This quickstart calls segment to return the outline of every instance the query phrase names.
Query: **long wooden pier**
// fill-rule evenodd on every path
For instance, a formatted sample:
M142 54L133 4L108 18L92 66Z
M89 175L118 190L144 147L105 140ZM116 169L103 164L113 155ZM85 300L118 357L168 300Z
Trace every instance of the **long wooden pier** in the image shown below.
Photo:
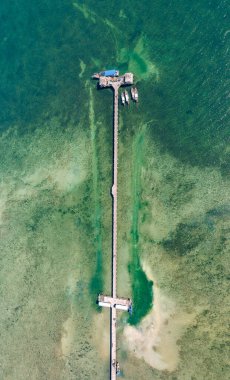
M98 302L99 306L110 307L110 380L116 380L117 373L119 372L119 365L117 360L116 337L117 309L131 311L132 309L132 304L131 299L117 298L117 215L118 193L118 108L119 96L118 92L120 86L132 84L133 80L133 73L128 73L123 76L117 78L99 77L99 87L112 87L114 92L114 105L113 128L113 172L112 197L113 201L112 234L112 297L100 295L98 297Z
M112 187L113 207L113 233L112 240L113 238L112 259L112 295L113 299L116 299L117 285L117 192L118 188L117 184L118 178L117 179L118 171L118 90L121 84L117 83L113 83L114 95L114 123L113 146L113 183ZM115 307L111 307L111 355L110 364L111 380L115 380L116 378L117 367L116 350L116 326L117 312Z

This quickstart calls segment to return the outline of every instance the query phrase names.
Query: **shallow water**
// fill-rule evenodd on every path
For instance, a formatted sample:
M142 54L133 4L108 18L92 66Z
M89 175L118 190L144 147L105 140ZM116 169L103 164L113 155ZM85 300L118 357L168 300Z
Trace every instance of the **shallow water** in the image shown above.
M166 2L162 0L138 2L134 0L113 3L89 1L39 1L35 3L3 0L0 6L1 89L0 94L0 217L1 239L0 291L1 297L0 328L0 378L7 379L105 379L109 377L109 327L108 310L98 311L95 302L97 292L109 293L111 284L111 203L110 191L112 176L112 94L110 90L98 91L89 79L91 74L101 68L117 66L120 70L134 70L140 95L140 104L120 109L119 155L118 291L121 296L132 296L134 303L133 319L121 313L118 328L118 354L124 378L135 379L227 379L227 347L226 338L227 314L227 253L229 249L229 121L227 98L229 83L227 72L229 54L228 3L224 0L192 4L188 1ZM176 355L173 366L168 357L171 348ZM143 354L134 348L147 341ZM157 299L151 297L158 288ZM129 323L136 325L127 331ZM169 346L166 351L162 341Z

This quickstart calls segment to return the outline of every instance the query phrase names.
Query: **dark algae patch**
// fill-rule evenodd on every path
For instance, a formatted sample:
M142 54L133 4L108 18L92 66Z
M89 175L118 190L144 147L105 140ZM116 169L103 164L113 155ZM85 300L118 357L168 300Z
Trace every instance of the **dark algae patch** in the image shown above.
M171 235L168 239L164 240L162 244L166 251L170 253L174 253L179 256L183 256L189 253L193 249L197 247L199 243L203 241L207 235L208 229L205 225L197 222L189 223L179 223L176 228L176 229Z
M150 310L152 306L153 282L148 280L146 275L141 266L140 261L138 257L138 251L133 249L133 255L137 255L136 260L133 256L133 263L129 265L129 271L132 283L132 292L133 312L128 321L132 325L137 325L141 320Z
M94 109L94 104L92 90L90 87L89 94L89 116L90 134L92 157L92 182L93 180L92 189L92 202L93 206L92 213L92 224L94 240L93 248L95 249L95 253L96 258L95 273L90 283L90 290L94 299L94 304L98 293L102 292L103 288L103 278L102 255L102 236L101 213L101 205L100 198L99 181L98 174L99 170L98 163L98 157L97 134L97 124L95 120Z
M160 243L165 250L171 255L181 256L185 256L195 249L199 247L202 243L210 241L213 237L213 234L215 234L219 220L223 222L229 220L230 210L229 205L225 204L217 207L213 209L208 210L203 216L196 220L181 223L177 224L175 230L170 233L169 236Z
M153 288L153 282L149 281L141 265L140 256L141 245L139 239L139 228L140 218L139 212L141 205L140 195L141 191L141 172L142 168L143 146L145 134L145 126L136 135L133 142L132 163L132 224L130 234L130 244L131 258L128 269L130 274L132 290L133 313L129 318L129 323L133 325L138 324L141 320L150 310L152 306Z

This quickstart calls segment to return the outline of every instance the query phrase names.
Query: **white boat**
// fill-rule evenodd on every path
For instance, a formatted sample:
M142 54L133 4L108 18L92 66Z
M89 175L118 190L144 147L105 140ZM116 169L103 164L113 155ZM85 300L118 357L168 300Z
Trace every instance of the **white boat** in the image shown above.
M137 103L138 101L138 92L136 86L134 89L134 99Z
M136 87L132 88L131 89L131 96L133 101L138 102L138 92Z
M125 96L123 92L121 94L121 101L124 106L125 103Z
M131 87L131 96L132 100L135 100L135 91L133 87Z
M125 99L126 103L129 104L129 96L127 90L124 91Z

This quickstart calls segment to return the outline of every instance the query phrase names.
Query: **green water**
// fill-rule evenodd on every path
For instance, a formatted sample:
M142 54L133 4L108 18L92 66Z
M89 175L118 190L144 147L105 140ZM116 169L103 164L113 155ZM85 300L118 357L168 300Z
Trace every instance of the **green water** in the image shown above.
M133 70L140 97L138 106L120 108L119 116L118 291L121 296L133 297L134 311L131 317L121 312L118 323L118 354L124 377L131 380L143 377L147 379L227 379L227 344L226 340L228 280L227 262L229 247L229 135L228 91L229 41L228 4L226 0L216 1L130 1L112 3L101 1L40 0L36 2L2 0L0 7L0 48L1 52L0 131L0 299L1 303L0 322L0 379L107 379L109 375L108 310L98 312L95 301L98 292L110 293L111 289L111 200L110 191L112 180L112 94L111 90L97 91L95 82L90 81L91 73L102 69L117 67L122 71ZM154 293L158 289L181 310L194 316L177 340L179 360L173 370L162 370L150 366L145 356L141 359L127 344L123 331L130 323L140 334L144 329L143 324L156 307ZM155 347L150 356L163 354Z
M147 277L141 265L140 259L139 234L140 234L139 227L139 211L141 207L140 193L141 191L141 174L143 150L143 143L145 131L145 127L143 127L141 131L136 136L133 143L133 155L132 160L133 164L132 177L132 211L131 238L131 260L129 266L129 270L132 286L132 290L133 312L129 319L131 324L137 324L148 312L151 308L153 295L152 289L153 283L147 279Z
M90 286L94 297L96 290L98 294L103 291L102 272L102 245L101 222L101 208L99 196L98 168L97 150L96 141L96 125L95 121L94 112L93 97L91 88L89 89L90 99L89 118L91 134L92 154L92 170L93 186L92 190L93 196L94 201L93 220L92 226L94 235L96 256L95 274L92 280Z

